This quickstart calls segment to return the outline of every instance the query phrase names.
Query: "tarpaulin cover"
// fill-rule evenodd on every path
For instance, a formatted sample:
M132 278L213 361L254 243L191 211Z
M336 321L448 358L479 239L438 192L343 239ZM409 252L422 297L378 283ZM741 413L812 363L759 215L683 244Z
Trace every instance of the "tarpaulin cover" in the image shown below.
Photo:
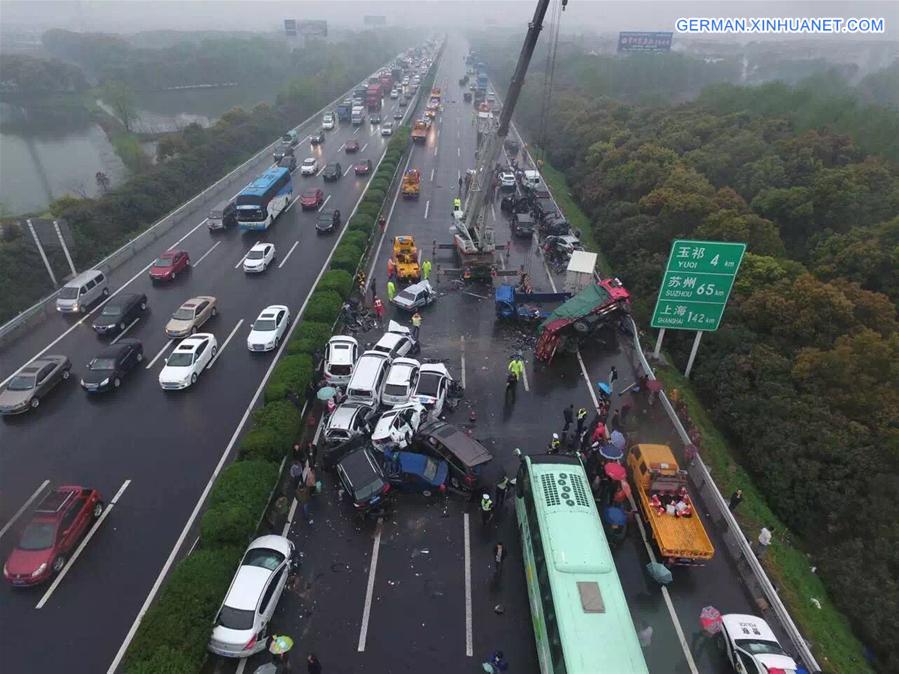
M545 321L540 325L540 332L547 328L550 323L560 322L552 327L556 329L573 322L579 318L589 315L597 308L610 303L611 297L607 290L598 284L591 284L576 295L555 309Z

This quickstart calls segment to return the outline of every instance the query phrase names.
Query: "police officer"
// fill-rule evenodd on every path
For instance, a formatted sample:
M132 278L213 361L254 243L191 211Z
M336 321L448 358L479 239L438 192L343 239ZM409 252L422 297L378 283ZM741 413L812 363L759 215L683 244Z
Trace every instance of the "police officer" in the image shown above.
M560 437L558 433L553 433L551 441L549 445L548 454L557 454L561 446L561 441Z
M578 409L576 418L577 422L576 429L576 437L580 437L584 429L584 426L586 422L586 418L588 413L586 408L582 407Z
M494 502L488 493L484 492L482 495L480 506L481 508L482 522L485 527L488 524L492 518L494 506Z

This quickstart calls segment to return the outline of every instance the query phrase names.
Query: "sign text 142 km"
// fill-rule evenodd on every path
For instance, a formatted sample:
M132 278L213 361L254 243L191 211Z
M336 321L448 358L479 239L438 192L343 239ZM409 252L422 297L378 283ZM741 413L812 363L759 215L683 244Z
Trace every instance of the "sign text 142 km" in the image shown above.
M651 324L654 328L713 331L718 329L736 275L746 248L746 244L687 240L677 240L673 243Z

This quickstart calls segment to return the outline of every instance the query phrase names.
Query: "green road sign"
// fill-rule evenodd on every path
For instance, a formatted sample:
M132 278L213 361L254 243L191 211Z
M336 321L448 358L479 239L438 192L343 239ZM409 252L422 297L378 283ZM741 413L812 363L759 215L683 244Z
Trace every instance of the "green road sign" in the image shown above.
M673 244L661 286L651 325L656 328L713 331L718 329L736 275L746 248L746 244L702 241L676 240Z

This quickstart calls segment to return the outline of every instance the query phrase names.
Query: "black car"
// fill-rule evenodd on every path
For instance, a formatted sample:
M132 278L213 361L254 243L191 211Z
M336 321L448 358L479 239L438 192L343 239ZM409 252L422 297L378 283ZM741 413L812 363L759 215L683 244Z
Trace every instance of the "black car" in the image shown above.
M276 162L280 162L280 160L286 156L290 156L294 155L294 147L290 144L286 144L282 142L273 152L273 158Z
M292 154L283 156L278 162L279 167L287 168L291 172L295 171L297 167L297 162L296 157Z
M440 420L435 420L421 424L415 437L414 448L448 462L450 469L450 483L454 488L469 491L480 487L479 476L483 465L491 461L493 457L483 445L456 427Z
M341 225L341 217L339 209L332 211L324 211L320 212L316 223L316 230L323 233L333 231Z
M310 141L313 146L321 144L325 142L325 133L323 129L320 130L312 134L310 138Z
M511 229L513 234L520 237L531 237L536 227L536 220L531 214L525 213L513 213L511 221Z
M402 111L398 111L393 114L394 120L402 120L404 116L405 112L404 114Z
M116 296L105 304L101 312L91 325L98 335L114 334L123 331L147 309L147 298L145 294L130 293Z
M564 217L559 214L549 214L543 218L540 226L541 234L544 236L555 235L559 236L566 235L571 233L571 225Z
M371 450L367 448L360 448L348 454L338 463L337 468L338 475L347 497L351 500L357 510L365 511L379 505L390 490L390 486L385 479L382 469L375 459Z
M342 168L341 163L328 163L322 172L322 176L325 182L335 181L340 179L342 176Z
M123 339L115 344L107 347L88 363L80 382L85 391L92 393L105 391L119 388L125 375L143 361L143 348L141 342L135 339Z
M369 116L369 120L371 124L379 124L381 121L381 117L380 113L371 113Z

